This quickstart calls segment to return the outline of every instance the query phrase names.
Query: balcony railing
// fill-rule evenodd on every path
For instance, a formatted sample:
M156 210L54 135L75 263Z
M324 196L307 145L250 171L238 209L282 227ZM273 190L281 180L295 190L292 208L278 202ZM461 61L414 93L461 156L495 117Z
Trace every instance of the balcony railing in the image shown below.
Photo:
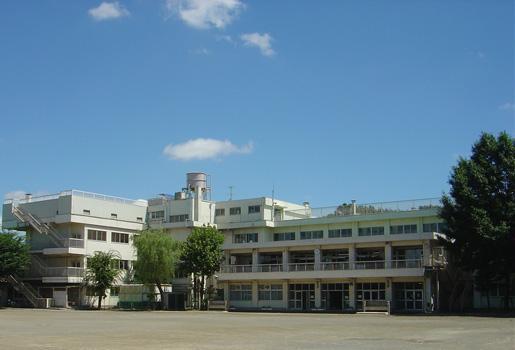
M226 265L223 267L223 271L227 273L236 273L249 272L253 272L252 269L252 265Z
M323 262L320 264L321 270L327 271L338 270L349 270L350 268L350 263L348 262Z
M63 239L63 241L64 247L71 248L84 248L84 241L83 239L71 238L65 238L67 239Z
M377 270L386 269L423 268L423 259L407 259L405 260L387 260L369 261L343 262L321 262L318 269L316 267L314 263L288 263L288 272L315 271L317 270L326 271L359 270ZM284 272L282 264L261 264L254 267L251 265L227 265L223 266L222 271L226 273L239 273L262 272Z
M47 267L45 273L46 274L42 277L83 277L84 273L84 268L70 267Z
M315 264L313 263L289 263L288 266L290 272L301 271L314 271L315 269Z
M354 262L354 268L355 270L372 269L383 269L387 266L386 262L388 261L380 260L382 261L358 261Z
M423 263L422 259L409 259L405 260L392 260L391 263L391 268L419 268L423 267Z
M283 265L281 264L260 264L256 266L256 270L258 270L254 272L279 272L283 271Z

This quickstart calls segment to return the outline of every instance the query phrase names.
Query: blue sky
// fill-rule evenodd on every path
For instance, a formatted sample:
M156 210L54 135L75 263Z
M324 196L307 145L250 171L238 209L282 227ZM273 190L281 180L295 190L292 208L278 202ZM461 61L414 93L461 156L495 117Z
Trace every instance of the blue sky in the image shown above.
M481 132L514 131L514 1L309 1L193 0L47 1L5 0L0 5L0 148L0 194L16 191L47 193L73 188L133 198L148 198L163 192L172 193L184 186L186 171L203 171L212 175L213 198L225 200L232 185L235 198L271 195L273 185L278 198L299 202L310 201L313 206L335 205L353 198L361 202L433 197L447 191L450 169L460 154L466 156Z

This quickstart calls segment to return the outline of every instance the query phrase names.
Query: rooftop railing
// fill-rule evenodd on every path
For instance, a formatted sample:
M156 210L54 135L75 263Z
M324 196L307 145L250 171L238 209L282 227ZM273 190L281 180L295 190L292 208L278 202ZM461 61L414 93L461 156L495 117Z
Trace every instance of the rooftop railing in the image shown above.
M276 221L283 221L304 219L313 218L321 218L358 215L367 215L387 213L413 211L441 207L440 198L427 198L425 199L418 199L387 202L367 203L362 204L352 203L348 204L346 203L338 206L313 208L309 207L296 210L285 210L281 219Z
M16 199L8 199L4 200L4 204L13 204L11 203L21 204L37 202L55 199L66 196L73 196L85 198L90 198L119 203L126 204L134 205L143 207L147 206L147 200L135 200L119 197L105 195L96 193L77 190L67 190L58 193L40 196L34 196Z

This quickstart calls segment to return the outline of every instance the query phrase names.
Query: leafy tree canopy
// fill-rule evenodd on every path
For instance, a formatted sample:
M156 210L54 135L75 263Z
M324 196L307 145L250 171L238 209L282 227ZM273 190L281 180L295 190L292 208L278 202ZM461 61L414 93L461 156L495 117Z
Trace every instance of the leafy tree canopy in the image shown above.
M161 300L163 300L164 292L162 288L162 284L170 283L174 276L181 252L181 247L180 243L174 240L162 230L152 229L148 229L141 232L142 233L134 238L134 243L137 253L137 260L134 264L135 274L135 278L143 283L157 286L161 295Z
M101 308L102 299L106 296L106 290L112 287L115 283L120 271L113 262L120 257L115 252L109 251L111 252L95 252L94 256L88 258L86 275L84 280L88 288L93 289L98 297L98 308Z
M194 228L192 232L188 237L184 246L182 258L183 259L185 268L188 272L209 277L219 270L223 257L222 245L224 241L224 236L216 228L209 226L206 227Z
M478 141L473 145L471 159L460 158L457 165L453 168L449 182L451 187L449 196L444 195L442 199L443 206L440 214L447 224L445 243L456 262L463 270L476 272L476 277L482 280L477 284L484 285L485 280L502 279L507 280L508 288L510 275L515 271L515 140L505 132L496 137L487 133L483 133Z
M26 243L24 238L14 233L4 232L6 233L0 233L0 277L6 277L12 274L18 274L25 270L30 263L29 247Z

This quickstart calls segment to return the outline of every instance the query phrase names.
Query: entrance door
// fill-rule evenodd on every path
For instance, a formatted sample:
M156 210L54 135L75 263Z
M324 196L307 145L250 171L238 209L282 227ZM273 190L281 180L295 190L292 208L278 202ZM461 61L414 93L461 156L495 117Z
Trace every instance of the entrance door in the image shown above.
M183 293L171 293L169 294L168 295L168 308L171 310L185 310L185 294Z
M393 287L394 291L394 304L396 309L400 311L418 311L416 312L423 311L424 300L423 289L423 283L417 282L408 282L402 283L394 283Z
M330 291L329 294L329 304L328 309L331 310L337 310L341 311L343 308L343 291Z
M289 308L292 310L306 311L314 308L315 306L314 284L293 284L289 285Z
M404 306L405 310L412 311L421 311L423 308L423 293L421 289L406 289L404 292L404 296L405 304Z

